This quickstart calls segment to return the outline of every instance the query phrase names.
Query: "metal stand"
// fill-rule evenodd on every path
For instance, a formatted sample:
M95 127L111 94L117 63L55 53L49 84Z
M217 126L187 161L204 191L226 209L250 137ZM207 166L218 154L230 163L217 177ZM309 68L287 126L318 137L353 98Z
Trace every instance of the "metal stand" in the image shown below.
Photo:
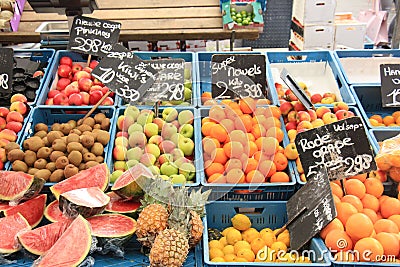
M235 30L232 30L231 34L230 43L230 51L233 51L234 49L235 35Z

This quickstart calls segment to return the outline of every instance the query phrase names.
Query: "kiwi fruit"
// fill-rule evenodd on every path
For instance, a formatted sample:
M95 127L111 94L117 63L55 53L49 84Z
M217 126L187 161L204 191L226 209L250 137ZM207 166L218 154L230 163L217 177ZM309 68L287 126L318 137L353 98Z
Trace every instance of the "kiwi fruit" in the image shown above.
M94 119L97 124L101 124L102 121L106 118L105 114L101 113L97 113L94 117Z
M11 150L15 149L19 149L21 147L15 142L10 142L6 144L4 148L5 148L5 152L8 154Z
M44 169L46 167L47 163L47 161L45 159L41 158L39 159L37 159L34 163L34 168L40 169Z
M36 152L42 147L44 147L44 143L42 139L41 138L37 136L33 136L23 142L26 144L28 150L32 150L32 151Z
M52 174L50 170L46 169L42 169L35 172L34 177L39 178L41 178L45 180L46 181L48 181L51 175Z
M79 126L76 128L82 132L88 131L92 131L92 127L90 127L90 126L86 124L83 124Z
M50 175L49 182L56 182L54 183L62 181L64 178L64 170L62 169L58 169L56 170Z
M104 130L109 130L110 126L110 120L109 118L105 118L101 123L101 129Z
M53 150L65 152L67 151L67 146L65 142L63 141L65 140L60 139L56 139L52 144L52 146Z
M67 145L67 149L68 153L71 153L73 151L77 151L81 152L83 148L82 144L78 142L72 142Z
M82 161L82 154L78 151L71 151L71 153L69 153L68 157L69 163L73 164L73 165L78 167Z
M86 161L85 168L86 169L88 169L94 166L99 165L99 163L95 161L88 161L87 163Z
M45 131L47 134L48 130L48 126L45 124L43 123L39 123L35 125L34 130L36 133L41 131Z
M67 122L71 127L71 129L74 129L77 125L76 121L74 120L70 120Z
M90 153L87 153L83 154L83 160L84 162L95 161L96 159L96 155L92 153L88 152Z
M24 162L29 166L33 166L35 161L37 160L37 156L35 152L30 150L26 150L24 154Z
M67 143L75 142L79 142L80 140L80 136L75 133L70 133L67 137Z
M37 152L37 158L41 158L46 159L49 157L52 152L52 148L47 147L44 147L40 148Z
M12 167L13 171L21 171L26 173L28 171L28 167L26 163L20 160L17 160L12 163Z
M47 163L45 168L49 170L51 172L55 171L57 169L55 163L56 162L49 162Z
M64 169L64 174L65 178L68 178L78 173L79 171L78 167L76 167L76 166L72 164L68 164Z
M56 162L57 159L62 156L65 156L64 152L60 151L53 151L50 155L50 159L52 162Z
M91 152L86 148L84 146L81 152L82 155L86 153Z
M18 148L19 149L14 149L9 152L8 151L7 158L8 160L12 162L16 161L17 160L21 160L21 161L23 160L25 155L23 151L22 150Z
M86 168L86 164L85 163L81 163L78 168L80 169L78 170L85 170Z
M62 156L58 158L55 163L57 169L64 169L66 165L70 164L69 163L69 161L67 157L66 156Z
M52 144L48 141L47 136L41 139L43 140L45 146L48 147L52 146L50 145Z
M71 125L67 123L62 123L60 127L60 131L65 135L68 135L73 128L72 126L71 128Z
M29 168L28 170L28 174L33 175L38 171L40 171L36 168Z
M86 134L84 134L80 136L80 142L83 146L87 148L91 148L94 144L94 140L93 136Z
M59 123L54 123L51 127L51 131L60 131L61 128L61 124Z
M91 153L95 154L97 156L101 156L103 155L104 147L101 143L97 142L95 143L94 143L91 149Z
M93 129L101 129L101 125L99 124L95 124L93 127Z
M101 163L105 162L104 161L104 157L102 156L97 156L95 161Z
M34 136L40 136L38 137L43 138L47 136L47 131L39 131L35 133Z
M72 129L70 132L70 134L73 133L78 135L79 136L83 133L79 130L75 128L76 129Z
M109 132L103 131L105 130L100 130L97 135L97 139L96 140L102 144L104 146L106 146L110 140L110 136Z
M82 123L83 124L89 125L92 129L95 124L95 122L94 118L90 117L89 117L85 119L84 119Z
M54 140L60 139L63 135L62 132L58 131L50 131L47 135L48 142L51 144L55 141Z

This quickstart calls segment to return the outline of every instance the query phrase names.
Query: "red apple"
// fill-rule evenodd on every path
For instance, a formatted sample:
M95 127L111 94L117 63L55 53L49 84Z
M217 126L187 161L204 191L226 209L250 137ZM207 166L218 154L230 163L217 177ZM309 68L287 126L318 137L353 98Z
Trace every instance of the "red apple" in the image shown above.
M72 81L68 78L60 78L57 83L56 88L58 90L64 90L71 82Z
M286 102L282 102L280 106L280 110L282 115L286 115L293 109L293 105L289 102L285 101Z
M8 129L14 131L16 133L17 133L21 130L23 125L22 124L21 122L11 121L6 124L6 129Z
M93 83L91 79L87 78L82 78L78 80L78 86L81 91L89 92L91 87L92 87Z
M69 105L74 106L81 106L83 102L82 95L81 97L80 93L74 93L70 95L69 94L68 103Z
M307 111L299 111L298 114L298 122L304 121L308 121L311 122L311 117Z
M97 90L96 91L92 91L88 94L90 95L89 100L90 105L94 105L102 98L103 94L101 91Z
M73 63L72 69L72 73L75 74L77 72L82 70L83 68L79 63L75 63L74 65Z
M320 103L322 99L322 95L318 93L314 94L313 94L310 99L313 104Z
M119 131L116 135L116 137L121 137L119 136L129 138L129 133L126 131Z
M43 77L44 76L44 72L40 70L36 71L35 71L32 76L34 78L39 77Z
M104 86L104 88L103 86L101 90L103 94L103 95L107 93L110 89L108 87Z
M96 78L94 78L93 81L93 85L98 85L102 87L104 86L103 83Z
M60 65L57 72L59 76L64 78L68 78L69 76L72 72L72 70L70 66L66 65Z
M83 78L89 78L90 80L91 76L88 72L81 70L83 71L79 71L74 74L74 78L77 82L78 81Z
M305 111L306 109L304 105L299 101L297 101L293 104L294 110L298 111L297 112L301 111Z
M297 123L292 121L293 122L290 122L286 123L285 127L287 131L291 130L292 129L296 129L297 127Z
M88 67L84 67L86 68L83 68L83 72L84 71L90 74L92 72L92 68Z
M324 106L321 106L316 109L316 114L318 118L322 118L325 113L330 112L330 109L328 107Z
M57 90L50 90L47 95L48 99L51 98L55 98L53 97L59 93L61 92Z
M330 97L335 101L336 101L336 95L335 94L330 92L327 92L323 94L323 98Z
M45 105L53 105L54 104L53 99L54 98L49 98L45 101Z
M26 96L25 96L22 94L18 94L20 93L16 94L12 95L12 96L10 100L11 103L19 101L20 102L27 103L27 99Z
M317 120L317 115L315 110L311 109L306 111L308 112L310 116L311 122L315 120L316 118Z
M53 99L54 106L55 105L68 105L68 98L64 93L60 93L56 95Z
M114 103L113 99L110 97L106 97L101 104L101 105L108 106L112 106Z
M300 121L298 125L297 126L297 132L299 133L313 128L313 126L310 121L306 121L307 120L303 121Z
M89 100L90 96L89 93L85 92L80 92L80 94L82 97L82 104L85 105L89 105Z
M78 87L76 86L74 85L76 84L71 84L67 86L64 91L65 91L65 94L68 98L71 94L75 93L79 93L80 91Z
M0 129L4 129L6 126L6 120L4 118L0 117Z
M100 63L96 60L92 60L89 65L90 68L93 69Z
M297 112L298 111L292 110L287 114L287 121L290 122L292 121L295 122L298 120Z
M6 119L7 123L13 121L20 122L22 123L24 119L22 115L22 114L18 113L20 112L14 111L10 111L7 116Z
M349 112L346 110L337 110L335 113L336 116L338 120L343 120L341 119L349 118L350 116Z
M72 64L73 62L71 58L66 56L65 56L61 57L61 58L59 62L59 65L67 65L71 67L72 67Z
M343 102L335 102L333 107L333 111L336 113L339 110L349 110L349 108L347 104Z
M89 93L93 91L102 91L102 86L98 85L94 85L90 88L90 92Z
M9 112L9 109L5 107L0 107L0 116L2 117L6 117Z
M16 111L23 115L25 115L26 114L28 110L27 105L23 102L17 101L12 103L11 103L10 107L10 111Z

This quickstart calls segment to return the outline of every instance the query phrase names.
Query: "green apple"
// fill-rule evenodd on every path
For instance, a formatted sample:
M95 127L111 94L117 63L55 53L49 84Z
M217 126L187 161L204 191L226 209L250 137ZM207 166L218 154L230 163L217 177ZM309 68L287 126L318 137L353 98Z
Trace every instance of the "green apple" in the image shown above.
M154 114L149 112L143 112L145 113L140 113L138 117L137 118L137 123L138 123L143 126L148 123L152 122L154 117Z
M133 132L132 135L129 136L129 143L130 147L139 147L143 149L147 143L147 139L144 133L142 132Z
M184 110L180 112L178 116L178 121L180 125L187 124L192 124L193 122L194 116L192 111L188 110Z
M131 135L134 133L132 132L143 132L143 126L138 123L133 123L135 124L130 125L128 129L128 134Z
M160 147L159 149L158 145L154 144L147 144L145 147L145 153L149 153L154 155L157 159L160 155L161 153L160 151Z
M136 120L140 113L140 110L135 106L129 106L125 109L124 114L124 115L132 118L136 121Z
M114 170L120 170L124 171L128 169L126 162L122 160L117 160L119 161L115 161L114 164Z
M186 137L184 138L179 140L178 147L180 149L181 149L185 156L191 156L194 150L194 143L192 139Z
M151 137L157 135L158 133L158 125L154 123L149 123L145 124L143 128L144 132L147 137Z
M174 161L174 162L178 167L178 168L184 163L191 163L191 160L190 160L185 157L181 157Z
M171 136L170 141L171 141L177 146L178 146L179 140L186 137L184 136L180 133L175 133Z
M169 181L170 179L170 177L166 175L160 175L158 176L164 180Z
M161 155L160 155L158 159L159 164L163 165L161 164L168 162L173 162L173 155L168 153L166 153Z
M177 118L178 116L178 111L173 107L168 107L163 110L162 115L163 119L167 122L171 122Z
M165 123L161 131L161 135L163 138L164 139L170 139L173 134L178 132L178 130L176 126L174 124L170 123Z
M125 172L122 170L116 170L111 174L110 178L110 182L112 183L116 183L114 182Z
M182 124L179 130L179 133L183 136L187 138L191 138L193 137L194 129L193 125L189 124L185 123L187 124Z
M147 168L155 175L160 175L160 171L159 167L158 167L154 165L150 166Z
M181 149L177 148L174 148L170 153L172 154L174 162L179 159L179 158L184 157L184 153Z
M186 87L184 89L184 100L187 101L191 101L192 95L192 90Z
M170 162L166 162L162 164L160 168L160 173L164 175L170 176L174 174L178 174L178 168L174 163Z
M126 154L126 159L129 160L140 160L141 157L144 152L142 151L144 150L139 147L133 147L128 150Z
M153 165L154 165L154 164L156 160L156 158L153 154L149 153L145 153L141 156L140 160L140 164L141 163L147 167L149 167Z
M175 184L180 184L182 185L186 183L186 179L184 175L180 174L175 174L170 176L171 180L172 183Z
M189 80L191 77L191 70L189 68L185 68L184 71L184 78L185 80Z
M186 79L185 81L184 79L184 87L188 89L192 89L192 81L190 79Z
M130 159L132 160L128 160L126 163L128 169L137 165L138 163L139 165L139 161L135 159Z
M195 166L191 163L187 162L188 163L183 163L179 168L179 174L183 174L185 176L186 180L192 180L195 176L196 170Z

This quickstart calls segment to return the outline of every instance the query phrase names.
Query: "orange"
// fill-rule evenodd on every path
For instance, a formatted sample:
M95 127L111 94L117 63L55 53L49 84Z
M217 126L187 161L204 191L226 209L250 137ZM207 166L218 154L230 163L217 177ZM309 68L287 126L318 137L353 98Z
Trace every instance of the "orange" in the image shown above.
M397 215L393 215L388 218L390 220L396 223L399 229L400 229L400 214L395 214Z
M202 126L201 130L203 135L205 136L209 136L211 131L211 127L215 125L217 123L213 122L206 122L202 124Z
M371 236L372 233L374 229L374 226L372 222L368 216L362 213L358 213L351 215L348 219L345 225L346 233L350 236L353 241L357 241L360 239Z
M383 120L381 116L376 114L374 116L373 114L370 118L370 119L374 119L375 120L379 123L383 123Z
M235 101L230 101L228 104L229 108L234 109L240 109L239 103Z
M257 254L257 252L263 248L266 244L264 240L260 237L256 238L250 243L252 251L255 253L253 254Z
M218 140L214 138L208 137L204 137L202 141L203 148L204 152L211 155L211 154L215 149L220 147L220 144Z
M258 165L258 161L256 159L252 158L248 158L243 162L242 162L245 174L248 174L250 171L255 170L257 169Z
M366 237L366 238L361 239L355 243L354 250L359 257L359 261L365 262L374 261L383 255L384 252L383 247L378 240L375 239L370 237Z
M286 156L282 153L276 153L273 157L273 161L275 164L277 172L278 171L282 171L286 169L288 164L288 160Z
M244 114L234 119L235 128L236 130L240 130L244 132L251 132L251 131L253 127L252 121L252 117L251 116L247 114Z
M209 111L209 118L215 122L219 123L220 122L227 117L225 115L225 110L222 106L218 105L215 105L211 107Z
M399 229L396 223L388 219L380 219L375 222L374 227L375 231L377 234L381 232L394 233L398 234L399 233Z
M220 125L222 125L228 133L234 130L235 130L235 126L233 121L229 119L223 119L220 123Z
M287 173L280 171L275 172L270 178L270 182L272 183L277 182L290 182L290 178L289 178L288 174L285 174Z
M245 176L242 170L234 168L234 169L229 170L226 175L227 184L228 183L236 184L239 183L244 183L245 181Z
M371 209L367 208L365 208L362 210L362 214L363 213L369 217L371 219L372 223L375 223L378 219L378 217L375 211Z
M253 113L256 108L256 100L250 97L246 97L239 100L239 102L240 110L244 113L249 114Z
M394 234L382 232L380 233L378 233L374 238L380 242L383 247L384 253L384 255L388 255L386 256L392 255L396 257L399 255L400 245L399 246L400 243L397 237Z
M323 239L325 239L327 234L332 230L337 229L344 230L344 227L340 220L338 218L334 218L328 225L324 227L320 233L320 237Z
M338 251L345 251L349 250L353 247L353 243L351 239L346 232L340 229L332 229L327 235L325 239L325 243L327 247L331 250Z
M400 150L398 149L395 150L390 152L390 153L389 157L390 163L392 166L393 167L398 167L399 169L400 165Z
M386 195L382 195L378 200L379 200L380 206L381 206L384 201L390 197Z
M281 128L276 126L268 129L265 136L268 137L275 137L278 141L279 143L283 141L284 135L284 134Z
M281 112L279 108L280 107L274 106L269 106L267 109L271 111L273 116L278 119L281 117Z
M383 218L387 218L391 216L396 214L400 214L400 200L390 197L388 198L382 202L381 201L380 212L381 213Z
M400 111L396 111L392 113L392 117L393 116L395 120L398 120L396 119L400 117Z
M232 143L232 141L237 141L242 143L242 145L245 145L248 141L247 135L242 131L240 130L235 130L230 133L229 134L229 139Z
M251 249L251 247L250 243L246 241L241 239L241 240L238 241L234 243L234 253L237 254L240 250L245 249Z
M267 131L265 130L264 126L263 126L260 124L255 124L257 125L253 125L253 127L251 131L250 131L254 137L256 139L262 136L266 136Z
M361 201L364 208L368 208L373 210L374 212L378 212L379 210L379 200L374 196L370 194L365 194Z
M357 179L364 183L367 178L367 174L369 173L363 173L365 174L361 174L350 177L347 179Z
M265 182L265 178L263 174L260 171L256 170L251 170L251 171L247 173L246 178L246 182L249 183L263 183Z
M262 140L261 149L259 147L259 150L261 150L263 154L267 155L271 155L275 154L278 149L279 145L279 143L277 139L273 137L264 137L266 138Z
M276 171L276 167L274 162L270 160L264 160L260 162L257 168L265 177L271 177Z
M223 174L219 173L215 173L211 175L207 180L208 183L226 183L226 178Z
M339 203L342 201L338 198L340 197L337 197L337 196L333 194L333 198L334 200L335 206ZM304 175L303 173L302 175Z
M224 144L223 148L224 154L225 152L226 157L230 158L234 158L238 159L239 158L243 155L244 151L244 148L241 142L236 141L232 141Z
M350 216L357 213L357 209L352 205L350 203L342 202L340 203L338 203L336 207L337 211L337 218L341 221L344 226Z
M228 157L226 156L223 148L216 148L211 154L211 160L213 160L213 162L220 163L224 165L228 159Z
M224 168L225 166L225 172L227 172L232 169L235 168L242 169L242 162L238 159L233 158L231 159L230 159L226 162Z
M220 163L212 162L205 170L207 177L209 177L213 174L218 173L222 174L223 173L225 169L223 165Z
M267 130L272 127L279 127L279 128L281 127L281 123L280 120L274 117L268 117L263 121L261 123L265 128Z
M383 194L384 188L384 187L381 181L375 178L369 178L365 180L364 184L366 189L366 193L374 196L377 198L378 198Z
M389 171L389 175L392 179L392 180L396 182L400 182L400 167L391 167Z
M236 256L239 258L243 258L247 260L246 261L250 262L254 262L255 258L256 257L254 252L250 249L243 249L239 251Z
M386 116L382 119L384 120L382 120L385 125L385 126L389 126L390 124L394 124L395 122L394 117L389 115Z
M376 163L379 170L386 171L390 169L391 168L390 157L388 154L382 153L380 154L378 154L375 158Z
M344 185L346 192L346 194L350 194L355 196L361 199L363 198L366 192L366 189L363 183L360 181L356 179L350 179L345 181Z
M342 198L344 194L343 195L343 191L341 187L341 186L333 182L330 182L330 186L333 194L337 196L340 200Z
M256 139L252 133L246 133L247 141L253 141L253 143Z
M203 92L201 96L201 100L203 104L208 100L211 100L212 98L212 93L210 92Z
M275 241L276 243L276 237L274 233L272 232L263 232L265 233L261 233L261 237L265 243L267 245L265 246L271 247L271 246Z
M346 202L351 204L356 208L358 212L361 212L363 208L363 205L360 199L357 197L353 195L345 195L341 200L342 202Z
M217 139L218 141L222 143L223 142L227 139L227 133L223 126L219 125L221 124L216 124L212 126L211 125L210 133L210 137Z
M248 145L245 150L245 152L248 152L248 156L251 157L255 154L258 150L256 143L254 141L250 141L249 140Z

